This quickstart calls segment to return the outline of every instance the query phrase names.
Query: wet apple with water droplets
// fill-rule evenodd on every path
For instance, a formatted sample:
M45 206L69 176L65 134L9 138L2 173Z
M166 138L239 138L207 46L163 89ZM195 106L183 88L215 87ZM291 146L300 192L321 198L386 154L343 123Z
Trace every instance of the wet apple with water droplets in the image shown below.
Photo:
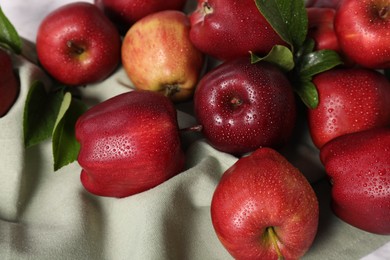
M120 55L121 39L117 30L110 20L92 3L80 2L74 2L59 7L48 14L42 21L38 29L36 43L37 54L40 63L49 74L61 83L68 85L75 86L96 83L105 79L112 74L119 64L120 60Z
M390 128L377 128L350 134L344 135L332 140L321 148L320 157L331 180L332 186L332 208L336 215L346 222L361 229L374 233L388 235L390 234Z
M230 1L218 0L198 0L197 9L189 15L191 23L190 37L192 42L198 49L207 54L221 60L229 60L244 56L250 58L249 51L262 55L266 55L271 50L274 45L287 45L270 25L256 7L255 1L251 0Z
M290 137L294 128L296 116L296 105L293 90L287 78L279 68L269 63L263 62L251 64L249 58L239 58L222 64L206 74L199 83L195 92L194 101L195 114L199 124L203 127L202 132L210 144L219 150L234 154L241 154L253 151L261 146L278 147L286 143Z
M117 27L119 31L124 35L130 27L136 22L146 16L150 14L165 10L183 10L187 0L171 0L167 1L153 0L144 1L146 0L94 0L94 4L98 6Z
M83 169L81 173L81 181L86 190L96 195L114 197L126 197L155 187L180 172L184 166L184 154L181 147L176 111L171 101L166 97L157 93L148 91L132 91L111 98L93 107L80 117L75 125L76 137L80 144L80 150L78 158L78 162Z
M321 73L314 77L313 81L319 93L319 104L317 108L308 110L308 118L310 133L315 145L319 148L332 139L345 134L383 126L390 125L390 83L383 74L373 70L361 68L337 68Z
M344 54L351 60L365 67L377 69L381 69L390 68L390 0L342 0L337 10L334 23L335 31L341 48Z
M317 197L309 183L301 172L286 160L281 154L270 148L259 148L251 154L240 159L224 173L213 195L211 206L211 215L213 226L220 241L235 259L241 260L266 259L298 259L305 254L311 245L317 232L319 213Z

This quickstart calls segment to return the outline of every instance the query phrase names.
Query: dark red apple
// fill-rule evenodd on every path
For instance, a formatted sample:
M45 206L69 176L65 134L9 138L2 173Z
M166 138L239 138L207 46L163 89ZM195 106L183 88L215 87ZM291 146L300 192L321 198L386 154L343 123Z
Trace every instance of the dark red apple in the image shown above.
M384 75L374 70L361 68L337 68L319 74L312 79L318 91L319 95L319 103L317 108L308 110L308 120L310 132L313 142L318 148L322 147L324 144L337 137L345 134L383 126L390 125L390 83Z
M343 0L307 0L306 2L306 6L311 7L329 8L337 9Z
M199 124L202 125L202 132L210 144L219 150L234 154L241 154L252 151L261 146L277 147L283 145L290 137L294 128L296 115L295 97L289 81L282 71L276 66L266 62L251 64L250 59L242 57L222 64L203 76L195 91L194 100L194 106L195 114Z
M10 54L0 48L0 66L1 70L0 83L0 117L5 116L16 100L19 93L19 82L15 74L14 75L12 60Z
M198 4L196 10L190 14L191 28L190 33L190 37L195 46L203 52L220 60L228 60L243 56L249 57L249 51L262 55L267 54L275 44L285 44L283 41L261 14L253 0L243 0L239 1L235 0L228 1L218 0L198 0Z
M341 51L334 28L334 18L336 13L335 9L329 8L325 8L311 7L306 9L308 16L308 36L312 38L315 42L316 46L315 45L316 50L320 50L325 49L333 50L337 52Z
M116 68L120 61L120 56L121 40L118 31L109 19L93 4L84 2L77 2L65 5L53 11L43 19L39 27L37 34L36 46L39 61L50 75L60 82L69 85L83 85L98 82L108 77Z
M352 67L356 65L353 61L348 58L343 52L340 46L334 27L334 23L336 12L334 8L307 7L308 21L308 36L314 40L315 44L315 50L333 50L337 52L344 63L343 65L347 67Z
M153 0L144 1L146 0L94 0L94 2L109 18L117 27L122 34L125 34L132 24L133 24L140 19L150 14L161 11L166 10L183 10L187 0L171 0L167 1Z
M332 186L332 208L336 215L346 222L354 226L369 232L386 235L390 234L390 128L377 128L341 136L324 145L320 153L321 160L325 166L326 171L331 180Z
M365 67L379 69L390 68L390 0L343 0L337 11L334 24L339 43L342 50L349 59Z
M310 247L317 232L319 213L319 208L317 198L310 184L301 172L287 161L282 155L269 148L260 148L248 156L240 159L224 173L213 195L211 205L211 215L213 226L220 241L234 258L238 260L269 259L298 259L304 255Z

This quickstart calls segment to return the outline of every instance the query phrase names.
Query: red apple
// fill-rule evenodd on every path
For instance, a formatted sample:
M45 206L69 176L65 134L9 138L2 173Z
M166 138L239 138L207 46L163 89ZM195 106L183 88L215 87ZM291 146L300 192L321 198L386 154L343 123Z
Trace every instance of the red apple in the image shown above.
M146 1L144 0L94 0L94 2L109 18L117 27L123 34L137 21L142 18L150 14L161 11L166 10L183 10L187 0L171 0L167 1L151 0Z
M249 57L249 51L262 55L268 53L275 44L285 44L276 32L272 28L256 7L255 1L251 0L232 1L214 0L198 0L198 4L196 10L190 14L191 27L190 34L191 39L195 46L203 52L220 60L228 60L243 56Z
M333 50L337 52L340 56L344 63L344 66L351 67L357 65L347 57L343 52L340 46L334 27L334 22L336 10L332 8L309 7L307 8L308 20L308 36L314 40L315 44L315 50Z
M347 56L351 60L365 67L379 69L390 68L390 0L344 0L341 4L337 11L334 24L336 33L342 50Z
M319 208L316 195L308 181L300 171L292 165L280 154L269 148L260 148L248 156L240 159L224 173L213 195L211 205L211 219L217 235L221 242L233 257L238 260L269 259L298 259L305 254L310 247L317 232L319 213Z
M40 24L37 34L36 44L38 59L42 65L50 75L60 82L69 85L83 85L100 81L109 76L116 68L120 60L120 52L121 40L118 31L108 18L93 4L84 2L77 2L65 5L51 12Z
M390 235L390 129L377 128L341 136L329 142L321 149L320 156L327 173L331 179L332 187L332 208L336 215L348 223L354 226L369 232L386 235Z
M189 38L189 34L190 26L188 18L184 12L172 10L166 10L149 15L136 22L126 34L122 46L122 63L127 74L136 89L155 91L160 92L168 96L172 101L183 101L191 98L199 79L204 62L204 54L194 47Z
M316 50L320 50L325 49L333 50L340 53L340 49L337 38L334 28L334 18L336 13L335 9L329 8L325 8L311 7L306 9L308 16L308 36L312 38L315 42L316 46L315 45Z
M331 140L337 137L345 134L383 126L390 125L390 83L383 74L370 69L356 68L337 68L319 74L312 79L318 91L319 95L319 104L317 108L308 110L308 119L311 136L314 144L319 148Z
M183 170L185 160L180 141L176 111L171 101L167 98L154 92L144 91L131 91L114 97L91 108L78 119L75 129L77 139L80 143L80 151L77 159L83 169L81 173L81 181L87 191L97 195L115 197L124 197L139 193L155 187Z
M295 124L296 110L293 90L286 76L275 66L269 63L263 62L251 64L250 59L241 57L221 64L205 75L198 84L194 97L194 109L197 120L202 127L202 131L209 143L217 149L228 153L239 154L250 152L261 146L277 147L286 143L292 133Z
M19 87L19 82L13 71L13 66L11 58L9 54L5 50L0 49L0 66L1 70L0 85L0 117L5 116L16 100L18 95L20 86Z
M343 0L307 0L306 2L306 6L309 7L315 7L326 8L330 8L337 9Z

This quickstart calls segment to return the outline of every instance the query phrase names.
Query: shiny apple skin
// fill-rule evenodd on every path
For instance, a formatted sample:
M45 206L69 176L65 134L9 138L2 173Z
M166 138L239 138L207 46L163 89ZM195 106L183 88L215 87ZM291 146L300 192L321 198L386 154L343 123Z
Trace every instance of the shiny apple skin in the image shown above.
M211 204L211 215L213 226L220 241L235 259L240 260L280 259L267 231L267 228L272 227L275 231L277 238L277 243L284 260L300 259L309 249L317 232L319 216L319 207L316 195L311 186L302 173L277 152L269 148L259 148L251 154L240 159L224 173L214 192Z
M146 0L94 0L95 5L97 5L117 27L119 31L124 35L130 27L137 21L146 16L153 13L165 10L183 10L187 0L171 0L167 1L153 0L144 1Z
M336 13L334 24L336 34L341 48L347 57L358 64L367 68L380 69L390 68L390 0L344 0L341 4Z
M358 228L372 233L384 235L390 235L390 138L390 128L376 128L344 135L334 139L326 144L321 148L320 157L324 165L332 184L331 199L332 197L331 205L333 212L342 220Z
M257 8L253 0L232 0L228 1L218 0L199 0L196 10L190 14L191 28L190 37L195 46L203 52L220 60L230 60L238 57L245 56L249 57L249 50L259 55L263 55L269 52L275 44L286 44L273 29L261 14Z
M343 0L307 0L305 4L306 4L307 7L313 7L326 8L330 8L337 9Z
M108 77L118 67L120 60L120 55L121 39L118 31L109 19L93 4L84 2L76 2L62 6L48 14L41 23L38 29L36 43L38 58L41 64L50 75L58 81L64 84L72 86L84 85L99 82Z
M217 67L205 75L198 84L194 97L194 109L197 120L203 128L202 132L210 144L217 149L228 153L239 154L250 152L261 146L278 147L286 143L289 139L294 128L296 117L296 107L294 94L289 81L279 68L269 63L263 62L251 64L249 59L241 57L241 58L226 62Z
M193 97L195 88L200 78L204 63L204 54L193 45L189 38L190 23L186 14L180 11L172 10L166 10L160 12L154 13L143 18L135 23L126 34L123 40L121 56L123 67L135 88L139 90L146 90L155 91L168 96L172 101L177 102L187 101Z
M147 91L129 91L111 98L91 108L82 115L78 120L75 127L75 135L80 144L80 151L78 157L78 162L82 168L80 179L83 186L90 193L100 196L123 198L146 191L164 182L183 171L185 162L185 155L182 149L177 118L177 111L169 99L156 93Z
M315 146L319 148L336 137L346 134L390 125L390 83L383 74L371 69L363 68L335 68L314 76L313 81L318 91L319 97L319 105L314 109L308 110L307 119L311 137Z
M310 7L305 10L307 10L309 27L308 33L309 37L313 38L315 42L316 46L315 45L316 50L322 50L324 49L333 50L340 53L341 51L339 46L337 37L334 30L334 18L336 13L335 9L329 8Z
M7 51L0 49L0 66L1 70L0 85L0 118L6 115L9 111L15 102L19 94L20 89L20 85L19 81L14 72L12 60L10 55Z

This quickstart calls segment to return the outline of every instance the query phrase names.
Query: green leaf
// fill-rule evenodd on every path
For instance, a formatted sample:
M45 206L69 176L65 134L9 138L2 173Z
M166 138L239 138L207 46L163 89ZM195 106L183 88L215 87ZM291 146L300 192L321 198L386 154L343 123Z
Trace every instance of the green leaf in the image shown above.
M321 50L312 52L305 55L300 59L299 64L299 74L301 78L306 79L311 79L311 77L322 72L326 71L339 65L343 63L338 53L332 50Z
M0 7L0 45L15 52L16 54L20 54L22 51L22 41L17 32L14 26L13 26Z
M297 60L301 59L304 56L308 54L313 52L315 47L315 41L311 38L307 38L299 50L298 48L294 54Z
M296 92L300 97L304 104L308 107L312 109L316 108L318 106L319 100L318 92L315 86L311 81L308 80L306 81L299 82L295 89Z
M37 144L51 137L57 117L64 95L62 90L50 93L47 92L43 83L39 81L34 81L30 87L25 103L23 119L24 143L25 147L27 148Z
M314 40L308 39L301 48L296 54L296 66L294 69L294 75L293 82L295 82L294 87L296 92L300 97L306 106L312 109L317 107L319 102L317 90L312 81L313 76L333 68L343 63L338 53L334 51L330 50L324 50L314 51Z
M70 92L66 92L63 97L63 99L57 116L56 121L53 128L53 134L55 130L59 123L65 115L69 108L72 101L72 96Z
M292 54L291 50L284 46L280 45L275 45L268 54L264 57L259 57L255 54L251 52L251 64L256 63L260 61L265 61L278 65L282 70L286 72L291 70L295 67L293 53Z
M299 49L303 44L305 40L307 35L308 21L304 0L255 0L256 5L258 9L275 31L279 34L282 39L290 45L293 51Z
M54 170L56 171L61 168L71 163L76 160L80 149L80 145L77 141L75 137L75 126L76 122L80 115L84 113L87 108L84 103L76 99L72 99L71 93L67 92L64 97L58 116L53 133L52 146L54 162Z
M319 102L317 89L311 81L313 76L320 73L328 70L342 63L341 59L335 51L329 50L324 50L314 51L315 44L313 40L307 37L308 29L308 19L304 0L254 0L258 9L275 31L279 34L282 39L290 45L292 57L282 57L282 51L276 50L277 55L272 54L273 50L266 57L262 58L252 55L252 62L256 62L263 59L277 63L281 62L283 68L287 71L291 70L290 79L293 83L295 92L300 96L302 100L309 108L316 108ZM290 55L288 52L283 55Z

